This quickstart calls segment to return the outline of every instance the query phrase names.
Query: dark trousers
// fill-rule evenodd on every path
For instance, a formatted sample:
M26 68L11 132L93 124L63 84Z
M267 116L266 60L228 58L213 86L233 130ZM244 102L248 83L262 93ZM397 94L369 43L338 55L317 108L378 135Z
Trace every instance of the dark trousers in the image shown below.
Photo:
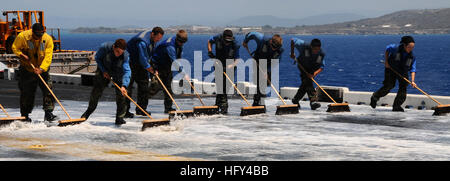
M132 73L129 86L127 91L129 96L132 97L133 87L133 83L136 82L137 86L137 104L142 108L143 108L145 111L148 105L149 79L149 72L143 68L139 65L132 65L131 67ZM130 106L130 100L126 99L127 111L128 112L129 112ZM136 112L140 111L141 110L136 107Z
M390 69L385 69L385 78L383 82L383 87L382 87L372 95L377 100L382 97L386 96L390 91L390 90L394 88L397 80L398 80L399 84L399 88L396 96L394 102L393 107L399 107L405 102L407 94L407 90L408 82L404 80L396 74ZM406 78L408 79L409 77L407 73L403 73L402 75Z
M161 85L156 76L152 76L151 83L150 81L149 95L148 93L149 97L147 98L150 98L157 94L158 92L162 90L164 93L164 106L165 110L170 110L172 107L173 101L172 101L167 93ZM171 87L173 77L171 71L158 71L160 79L166 87L171 95L173 95L173 93Z
M27 71L22 65L19 69L19 76L20 76L18 84L20 92L20 111L22 116L26 116L31 113L34 106L35 94L38 84L40 88L43 95L43 110L47 112L52 112L54 108L54 99L50 92L40 79L35 73ZM52 82L49 75L48 71L42 73L41 76L52 90Z
M296 94L293 99L293 102L296 103L307 93L310 103L317 102L318 100L317 93L314 87L313 88L313 83L312 79L307 76L302 70L300 76L302 82Z
M103 77L103 73L99 70L97 70L93 82L94 80L94 85L91 93L90 98L88 109L86 111L87 116L91 115L95 110L98 104L99 99L100 99L103 92L110 82L110 80ZM126 106L125 102L126 98L124 97L119 89L114 86L114 87L116 94L116 107L117 105L116 114L116 118L124 118L126 111ZM121 81L117 81L116 83L120 86L121 85Z
M227 92L229 87L227 87L227 83L229 82L225 75L222 72L222 75L218 75L218 76L222 76L222 82L218 82L218 80L216 77L217 91L215 105L219 106L220 109L225 111L226 110L228 109L228 101ZM223 71L224 72L226 73L226 66L224 66ZM222 84L222 88L221 90L219 84ZM225 65L224 63L223 65Z
M269 81L271 81L271 73L269 69L268 68L270 68L270 66L267 68L266 67L267 72L262 74L260 68L259 61L255 61L257 62L257 69L256 73L257 77L257 83L256 81L257 86L257 90L255 96L254 94L254 99L253 106L262 105L261 98L267 96L265 92L265 89L261 90L259 89L262 89L260 85L260 81L267 80L266 84L267 85L269 85ZM263 75L261 76L265 76L265 74L267 75L267 79L264 77L262 77L261 78L260 73Z

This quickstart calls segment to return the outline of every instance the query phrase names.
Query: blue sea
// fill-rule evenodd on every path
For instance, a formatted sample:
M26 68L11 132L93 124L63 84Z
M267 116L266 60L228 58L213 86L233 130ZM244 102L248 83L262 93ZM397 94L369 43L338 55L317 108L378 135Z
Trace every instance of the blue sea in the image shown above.
M290 38L297 37L307 41L317 38L322 39L322 46L326 53L325 62L326 60L325 70L315 79L322 85L347 87L353 91L368 91L372 92L377 90L382 86L382 82L384 78L384 65L379 61L384 59L384 52L387 44L398 43L402 35L334 35L304 36L282 35L284 41L283 46L285 50L280 61L280 87L298 87L301 83L297 67L290 58ZM417 65L416 82L419 87L430 94L439 95L450 96L450 35L414 35L416 43L414 54L416 55ZM123 38L128 40L135 35L129 34L75 34L64 32L61 35L63 49L80 50L89 50L96 51L100 44L106 41L113 41L118 38ZM189 40L184 47L183 57L192 63L194 60L194 51L202 51L204 60L208 60L207 51L207 41L212 35L190 35ZM241 59L246 60L250 57L244 48L240 48ZM418 91L410 87L407 93L422 94ZM241 43L244 37L241 35L237 35L236 38ZM256 45L251 42L249 46L252 51ZM396 92L398 88L394 88L391 92ZM172 36L166 34L164 38Z

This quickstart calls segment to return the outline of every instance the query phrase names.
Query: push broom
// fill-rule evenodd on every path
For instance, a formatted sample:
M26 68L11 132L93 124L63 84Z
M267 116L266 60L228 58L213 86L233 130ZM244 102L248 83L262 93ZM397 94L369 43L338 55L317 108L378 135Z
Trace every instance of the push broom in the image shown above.
M187 80L191 87L194 91L194 92L198 98L202 105L203 106L196 106L193 108L194 114L198 114L200 115L202 114L207 115L211 115L218 114L219 112L219 107L215 105L216 106L206 106L204 102L202 100L200 96L195 89L195 88L189 80Z
M438 101L425 92L417 86L416 85L416 89L417 89L429 98L431 99L439 105L435 107L434 106L434 111L433 116L437 116L446 115L448 113L450 113L450 104L444 105L442 104ZM406 78L400 74L392 68L390 67L391 70L400 77L410 84L412 84L413 83Z
M326 95L334 102L333 104L329 104L328 107L327 112L350 112L350 108L348 103L337 103L322 87L315 81L313 77L311 77L311 79ZM298 65L306 74L307 72L302 65L298 61Z
M154 74L157 78L161 85L175 105L177 109L176 111L170 111L169 114L169 119L173 118L175 115L180 114L181 116L190 117L194 116L194 111L192 110L181 110L180 108L168 90L164 84L161 80L158 74Z
M243 99L246 103L249 106L247 107L243 107L241 108L241 112L240 116L244 116L258 114L266 113L266 107L264 106L251 106L249 102L247 100L239 90L233 82L225 72L223 72L223 73L233 86Z
M290 104L288 105L284 100L277 90L268 78L267 79L267 80L271 86L274 91L275 91L279 98L283 103L285 105L281 105L277 106L276 115L291 114L298 114L299 112L299 105L297 104ZM266 73L265 76L267 77ZM261 69L260 70L262 73Z
M276 89L275 88L272 83L268 80L271 85L271 86L278 96L283 103L285 105L281 105L277 106L276 115L291 114L298 114L299 112L299 105L297 104L287 104Z
M67 120L60 120L58 126L64 126L78 124L83 122L87 119L83 118L75 119L72 119L66 110L62 105L53 92L47 84L40 74L38 74L38 76L42 82L46 87L52 95L63 110L69 119ZM35 68L35 67L31 62L30 64L34 70Z
M8 117L4 118L0 118L0 125L7 124L8 124L16 120L20 120L23 121L27 118L23 117L11 117L0 103L0 107L6 115Z
M136 105L145 115L151 119L149 120L145 120L141 123L143 123L143 125L141 129L143 132L146 128L150 127L153 127L163 125L168 125L170 122L168 118L158 119L154 119L142 108L130 97L126 94L125 93L125 97L126 97ZM113 83L120 91L120 87L114 82Z
M281 96L277 90L271 82L265 73L263 72L262 71L258 63L259 70L266 76L267 80L280 99L283 103L285 105L281 105L277 106L276 115L291 114L298 114L299 112L299 105L297 104L292 104L288 105ZM247 49L247 51L252 57L254 59L249 49Z

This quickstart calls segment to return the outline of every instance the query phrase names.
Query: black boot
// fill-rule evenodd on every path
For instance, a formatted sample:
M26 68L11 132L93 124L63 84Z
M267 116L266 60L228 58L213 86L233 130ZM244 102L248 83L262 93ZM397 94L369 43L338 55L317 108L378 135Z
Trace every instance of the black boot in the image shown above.
M372 95L371 98L370 106L375 109L376 108L378 99L376 98Z
M115 123L117 125L127 124L125 123L127 122L122 119L124 118L116 118Z
M261 97L263 97L257 94L254 96L252 107L253 106L261 106Z
M87 120L89 117L90 115L87 111L82 114L81 118L85 118Z
M293 100L292 98L292 102L293 104L297 104L299 109L301 109L301 107L299 103L299 100L294 98Z
M136 115L146 116L146 114L139 109L137 110L136 111ZM150 116L151 114L151 112L146 110L145 110Z
M133 118L134 116L134 114L130 112L127 111L124 117L127 118ZM137 113L136 112L136 114L137 114Z
M45 111L45 119L43 120L51 122L56 120L58 117L52 114L53 113L49 111Z
M312 110L316 110L317 108L321 107L321 104L317 102L311 102L310 105Z
M21 116L26 118L22 121L25 122L30 122L31 124L32 120L28 117L30 116L27 114L25 115L21 115Z
M164 111L164 113L169 113L171 111L175 111L175 109L171 108L166 108Z
M228 112L228 107L222 106L224 107L219 107L220 109L220 114L227 114Z
M404 109L400 106L394 106L392 111L395 112L404 112Z
M251 105L254 106L261 106L259 103L255 102Z
M261 98L257 99L254 99L254 101L252 105L253 106L263 106L263 104Z

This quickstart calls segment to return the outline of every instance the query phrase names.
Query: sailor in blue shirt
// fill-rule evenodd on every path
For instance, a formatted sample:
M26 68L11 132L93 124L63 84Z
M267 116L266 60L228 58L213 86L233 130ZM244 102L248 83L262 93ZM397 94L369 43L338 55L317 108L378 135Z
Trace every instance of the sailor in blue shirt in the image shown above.
M237 59L239 59L239 50L240 46L235 39L231 30L226 30L221 34L215 35L208 40L208 56L211 58L215 58L219 60L222 64L223 68L223 72L225 72L228 67L230 69L235 67L238 62ZM222 74L222 82L216 82L217 87L216 101L215 105L217 105L220 109L220 113L227 114L228 110L227 91L229 87L227 87L227 80L224 74ZM234 60L233 64L227 65L227 60L230 59ZM216 54L212 53L212 45L215 45L215 50ZM216 77L216 81L218 80Z
M271 76L271 59L281 59L281 55L284 51L282 47L282 38L280 35L276 34L272 36L265 36L261 33L257 32L249 32L245 37L243 43L243 47L247 49L251 56L256 60L257 65L257 71L255 72L257 76L257 91L255 95L254 94L254 99L253 106L258 106L263 105L261 98L266 96L264 87L260 87L259 83L261 78L259 77L260 71L259 62L262 58L267 60L267 79L270 80ZM255 51L251 53L248 47L248 42L251 40L255 41L257 46Z
M155 27L151 30L144 31L139 33L128 41L127 46L127 50L130 55L130 65L132 72L131 76L130 85L128 88L128 94L132 97L133 83L136 82L138 91L137 94L137 104L145 110L148 105L148 90L150 73L154 73L153 67L151 67L150 62L150 56L152 55L157 43L163 38L164 32L161 27ZM127 111L125 117L127 118L131 118L135 115L129 112L130 106L130 100L126 99ZM145 116L146 114L136 107L136 115L140 115ZM150 114L150 111L145 111Z
M172 64L176 60L181 58L182 54L183 45L188 41L188 33L184 30L179 30L176 36L171 37L161 42L156 48L151 58L151 63L156 75L159 75L163 83L171 94L173 94L171 87L173 76L171 69ZM149 94L149 98L157 94L162 88L156 76L153 76L150 85ZM171 108L173 103L168 94L164 90L164 100L165 114L176 109ZM184 78L189 79L187 75Z
M315 110L321 106L317 101L318 101L317 93L314 88L312 78L316 77L320 73L323 71L325 63L324 58L325 54L321 48L321 41L318 39L313 39L310 43L306 43L302 40L297 38L291 38L291 57L298 63L299 69L301 73L300 75L302 83L299 88L296 94L292 100L293 104L298 104L299 108L300 108L299 100L307 93L310 101L310 106L312 110ZM299 52L299 56L296 58L294 48ZM299 67L301 66L307 71L305 72Z
M103 43L97 52L96 51L95 59L97 63L97 70L94 79L93 88L91 94L88 108L81 117L87 119L94 112L96 108L103 91L108 85L111 79L117 84L122 86L120 90L116 88L116 103L117 107L115 124L119 125L127 123L123 119L125 115L126 111L125 99L125 95L127 95L127 88L129 85L131 74L129 63L129 56L126 50L126 41L122 39L118 39L113 43L111 42Z
M399 45L393 44L387 46L385 53L385 78L383 82L383 87L382 87L372 95L370 104L372 108L376 108L377 102L380 98L386 96L395 85L397 79L399 83L399 88L393 104L393 111L397 111L404 112L404 110L401 106L406 99L408 82L401 77L392 71L395 71L407 79L409 77L408 73L411 72L411 83L412 87L416 87L415 81L416 65L416 60L413 51L415 44L413 37L409 36L403 36Z

